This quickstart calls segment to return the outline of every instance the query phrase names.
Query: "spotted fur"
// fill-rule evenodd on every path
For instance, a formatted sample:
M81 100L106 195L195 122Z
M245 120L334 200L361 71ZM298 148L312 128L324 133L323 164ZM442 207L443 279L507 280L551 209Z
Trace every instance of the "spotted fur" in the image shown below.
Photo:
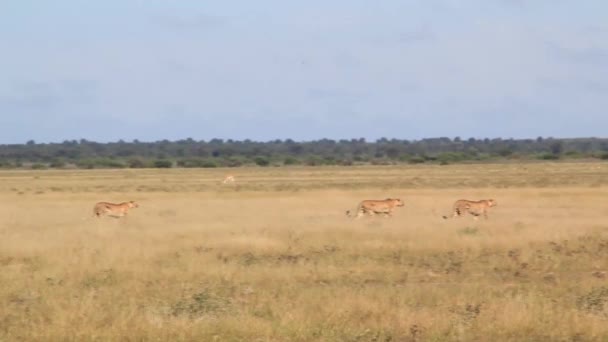
M405 205L400 199L394 199L388 198L384 200L365 200L359 203L356 210L356 214L351 215L350 210L346 211L346 215L350 217L360 218L366 214L370 216L374 216L376 214L382 214L386 217L390 217L395 207L400 207Z
M222 182L222 184L235 183L236 181L235 177L232 175L227 175Z
M126 216L128 212L131 208L136 208L140 206L134 201L128 201L130 202L125 202L118 204L111 203L107 202L99 202L95 204L93 211L95 216L98 217L105 215L113 217L122 217Z
M479 216L483 215L486 220L488 218L487 213L489 208L497 206L497 202L492 199L473 201L461 199L455 202L453 206L453 214L451 218L462 217L467 213L473 216L476 221ZM448 219L450 217L443 216L444 219Z

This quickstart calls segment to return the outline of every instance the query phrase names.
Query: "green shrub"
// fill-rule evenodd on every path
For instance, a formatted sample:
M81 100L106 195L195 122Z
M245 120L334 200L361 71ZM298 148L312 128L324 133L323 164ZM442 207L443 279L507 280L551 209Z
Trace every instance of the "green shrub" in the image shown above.
M112 168L125 168L126 166L122 161L114 160L102 160L99 165L103 167Z
M54 159L50 164L49 166L52 168L61 168L65 167L66 163L64 160L58 159Z
M537 156L537 159L544 160L557 160L561 157L558 155L549 153L545 153Z
M476 155L474 160L481 161L483 161L491 159L491 155L487 153L480 153Z
M225 166L232 167L239 167L244 165L248 163L248 161L246 158L238 156L232 156L234 157L226 158L224 161Z
M265 157L259 156L254 158L254 161L256 165L264 167L268 166L270 163L269 159Z
M153 166L156 168L170 168L174 165L173 164L171 161L167 160L156 160L153 162Z
M83 169L94 169L95 167L95 163L93 160L85 159L77 162L77 167Z
M418 156L414 156L410 158L409 158L408 162L411 164L420 164L425 163L426 159L424 157Z
M177 161L177 165L178 167L191 168L195 168L202 167L205 161L202 159L193 158L191 159L185 159L179 160Z
M86 169L107 168L123 168L127 166L121 161L112 159L102 158L96 159L85 159L77 162L77 167Z
M214 161L210 160L206 160L202 162L201 165L202 168L214 168L218 167L218 164Z
M46 168L48 167L44 164L38 163L36 163L31 165L31 169L36 170L48 169Z
M437 160L439 160L444 165L451 162L456 162L464 160L468 159L467 158L465 154L460 152L444 152L446 153L441 153L437 156Z
M336 165L337 163L336 158L332 156L328 156L323 158L323 164L326 165Z
M498 151L498 155L500 155L502 157L507 157L512 155L513 153L513 151L509 149L502 149Z
M146 166L146 164L142 159L138 158L131 158L127 163L128 167L131 168L145 168Z
M408 154L404 154L400 156L399 157L399 161L404 162L408 162L412 157L412 156Z
M581 153L577 151L568 151L563 154L569 158L582 158L584 155Z
M296 165L300 163L298 159L297 159L293 157L289 156L285 158L283 162L284 165Z
M608 152L604 152L602 153L597 157L600 159L604 160L608 160Z
M371 164L374 165L390 165L392 164L391 161L384 158L376 158L372 160L371 159Z
M316 156L310 156L306 158L305 164L309 166L314 166L323 165L323 161L320 157Z

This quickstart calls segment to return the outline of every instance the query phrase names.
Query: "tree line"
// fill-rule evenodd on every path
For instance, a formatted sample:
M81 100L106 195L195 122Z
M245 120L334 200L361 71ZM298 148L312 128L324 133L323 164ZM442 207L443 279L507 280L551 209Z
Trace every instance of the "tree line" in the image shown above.
M415 164L426 163L447 164L512 160L527 161L537 160L588 159L608 160L608 139L600 138L557 139L539 137L535 139L468 139L440 137L417 140L389 139L385 138L369 141L363 138L346 140L319 139L314 141L298 142L290 139L261 142L248 140L241 141L217 139L198 141L190 138L174 141L141 142L137 140L130 142L121 141L102 143L85 140L67 140L61 143L37 143L31 140L24 144L10 144L0 145L0 168L31 168L35 169L56 168L169 168L173 167L192 168L207 168L220 167L305 165L309 166L328 165L360 165L364 164L383 165L406 163Z

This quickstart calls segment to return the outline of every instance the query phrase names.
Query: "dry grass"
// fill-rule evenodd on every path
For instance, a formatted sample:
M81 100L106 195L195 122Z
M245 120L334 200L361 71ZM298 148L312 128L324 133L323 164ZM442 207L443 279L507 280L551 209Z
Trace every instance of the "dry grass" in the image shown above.
M55 171L0 172L0 303L0 340L48 340L351 341L486 341L601 340L608 339L608 164L537 164L518 165L247 169L233 170L239 184L220 186L225 170ZM363 198L401 197L406 203L392 219L370 218L353 221L343 215ZM497 198L488 221L470 219L442 220L456 198ZM125 219L92 219L92 207L95 202L136 200L142 205Z

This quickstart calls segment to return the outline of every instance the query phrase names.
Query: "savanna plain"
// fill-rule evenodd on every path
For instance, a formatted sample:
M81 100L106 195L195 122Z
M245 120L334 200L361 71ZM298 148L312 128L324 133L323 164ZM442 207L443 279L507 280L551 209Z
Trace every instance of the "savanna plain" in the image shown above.
M1 171L0 179L0 341L490 341L608 341L608 163L573 163L285 168L49 171ZM401 198L406 205L396 209L393 218L369 217L353 220L344 215L362 200L388 198ZM495 199L499 205L490 209L488 220L469 217L445 220L455 199ZM121 202L133 200L141 204L124 218L93 218L93 205L98 201ZM221 180L228 172L236 175L237 183L221 185Z

